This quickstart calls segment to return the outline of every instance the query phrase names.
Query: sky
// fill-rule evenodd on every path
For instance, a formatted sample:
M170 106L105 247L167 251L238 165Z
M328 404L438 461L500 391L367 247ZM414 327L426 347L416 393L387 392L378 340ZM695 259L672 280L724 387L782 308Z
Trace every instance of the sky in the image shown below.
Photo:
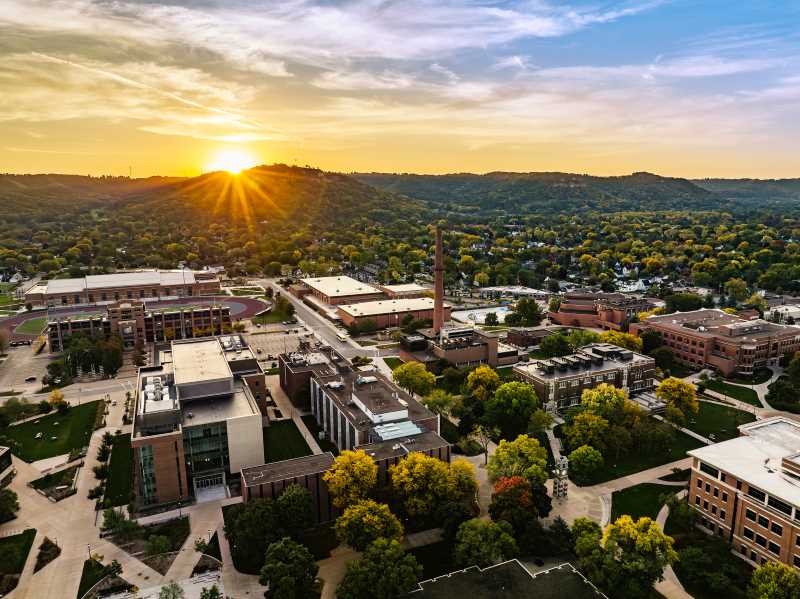
M560 171L613 175L642 171L684 177L800 177L800 2L757 0L578 0L574 2L477 0L260 0L0 0L0 172L49 172L146 176L157 174L191 176L215 168L233 154L241 164L283 162L339 171L419 172Z

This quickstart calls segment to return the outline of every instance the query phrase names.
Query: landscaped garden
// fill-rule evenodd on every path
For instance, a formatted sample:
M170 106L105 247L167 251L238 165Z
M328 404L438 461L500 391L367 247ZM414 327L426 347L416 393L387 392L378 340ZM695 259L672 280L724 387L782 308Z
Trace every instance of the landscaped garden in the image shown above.
M108 594L128 590L133 587L120 577L121 572L121 568L117 562L106 565L93 558L85 560L80 581L78 593L75 599L81 599L89 591L102 580L106 579L101 586L103 593ZM92 592L94 596L100 596L99 593ZM94 591L101 591L100 586Z
M18 534L0 538L0 596L4 596L16 587L28 556L36 534L35 529L28 529Z
M389 368L393 370L404 363L400 358L396 357L383 357L384 361Z
M751 376L737 375L733 375L725 379L727 381L732 383L748 385L756 385L765 383L772 377L773 373L771 369L764 367L756 369Z
M265 460L268 463L312 454L311 450L293 420L288 419L274 422L263 428Z
M42 417L0 430L0 434L17 443L13 451L20 459L29 462L71 453L89 445L89 441L94 430L99 411L104 409L102 401L94 401L71 407L64 415L54 412Z
M74 483L80 466L76 465L59 471L48 474L30 483L32 487L43 492L47 496L57 501L65 498L75 493Z
M732 384L716 379L710 379L705 383L705 387L710 390L717 392L743 402L759 407L762 407L757 394L753 389Z
M131 438L129 434L114 435L109 464L109 474L106 484L104 503L105 507L115 507L129 504L131 499L132 471L133 459L131 445Z
M136 557L161 574L165 574L174 560L178 552L184 544L190 533L190 525L188 516L170 520L153 525L144 527L127 518L123 512L112 509L106 509L103 513L103 523L101 529L111 535L109 539L116 545L128 553Z
M615 491L612 495L612 509L611 520L614 521L622 515L630 515L634 521L641 517L648 517L654 520L665 501L661 499L666 495L673 495L681 487L652 483L644 483L619 491Z
M754 421L755 417L752 413L746 412L739 409L705 401L699 401L699 414L690 416L684 426L694 432L718 442L728 440L738 436L738 426Z

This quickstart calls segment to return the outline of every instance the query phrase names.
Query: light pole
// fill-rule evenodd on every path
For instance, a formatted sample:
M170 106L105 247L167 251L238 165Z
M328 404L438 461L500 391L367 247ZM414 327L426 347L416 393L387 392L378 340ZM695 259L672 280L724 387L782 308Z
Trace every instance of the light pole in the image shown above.
M212 536L212 530L210 529L208 529L208 539L210 543Z
M91 561L91 549L90 544L87 543L87 549L88 557Z

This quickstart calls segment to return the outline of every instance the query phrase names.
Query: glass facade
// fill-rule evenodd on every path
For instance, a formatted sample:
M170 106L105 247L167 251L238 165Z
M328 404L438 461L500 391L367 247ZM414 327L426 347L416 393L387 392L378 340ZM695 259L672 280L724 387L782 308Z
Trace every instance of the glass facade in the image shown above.
M184 450L187 469L187 474L191 476L218 471L229 471L229 454L226 422L219 422L200 426L184 428L183 435Z
M143 503L147 505L157 503L157 495L152 447L148 445L139 448L140 480L140 493Z

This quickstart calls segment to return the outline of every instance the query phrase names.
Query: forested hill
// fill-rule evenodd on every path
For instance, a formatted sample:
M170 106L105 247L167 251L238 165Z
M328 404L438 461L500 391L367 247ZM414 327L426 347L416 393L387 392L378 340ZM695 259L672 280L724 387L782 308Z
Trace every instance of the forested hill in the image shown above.
M466 174L432 175L361 173L354 175L359 180L382 189L422 200L453 211L478 210L484 212L505 212L511 214L523 214L533 212L624 211L695 210L725 210L739 208L739 199L726 197L686 179L662 177L648 173L635 173L629 176L603 177L564 173L520 173L494 172L483 175Z
M731 200L755 203L765 203L775 205L800 205L800 179L709 179L695 180L694 183L701 187Z

